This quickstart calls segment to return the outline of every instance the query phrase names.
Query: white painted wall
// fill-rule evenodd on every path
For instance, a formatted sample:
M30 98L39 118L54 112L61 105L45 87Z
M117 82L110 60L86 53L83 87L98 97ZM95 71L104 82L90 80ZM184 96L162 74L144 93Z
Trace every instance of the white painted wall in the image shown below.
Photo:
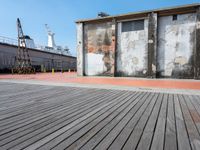
M179 64L180 68L184 69L184 65L188 64L190 59L191 59L194 48L195 41L192 41L196 38L193 38L195 30L196 20L196 14L185 14L183 15L178 15L178 19L174 21L172 20L172 16L159 17L158 26L158 43L157 64L157 71L161 72L161 75L170 77L172 74L174 68L175 70L175 65Z
M85 55L87 61L85 61L85 66L87 66L85 70L85 74L88 75L94 75L103 74L101 73L106 71L106 67L105 67L103 59L104 55L103 54L87 53Z
M128 76L137 76L140 71L141 73L145 75L147 72L147 64L148 62L147 57L148 51L147 53L148 47L148 19L145 19L144 24L144 30L135 31L127 32L123 32L121 31L122 27L122 23L118 23L118 40L117 53L118 51L117 58L117 72L122 72L126 74Z

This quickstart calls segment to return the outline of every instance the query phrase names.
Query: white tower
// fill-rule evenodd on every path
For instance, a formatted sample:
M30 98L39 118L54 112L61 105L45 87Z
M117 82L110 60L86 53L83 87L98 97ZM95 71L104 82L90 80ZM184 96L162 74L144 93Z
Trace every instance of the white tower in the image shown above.
M47 24L45 24L46 29L48 34L48 47L55 48L56 46L54 39L55 32L54 34L49 28Z

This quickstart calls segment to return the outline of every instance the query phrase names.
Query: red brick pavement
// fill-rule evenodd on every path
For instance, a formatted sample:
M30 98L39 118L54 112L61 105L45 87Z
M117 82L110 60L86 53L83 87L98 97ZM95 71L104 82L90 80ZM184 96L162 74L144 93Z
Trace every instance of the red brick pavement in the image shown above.
M92 84L111 85L124 86L143 87L161 88L180 89L193 89L200 90L200 81L196 80L185 80L165 79L150 79L132 78L104 77L77 77L76 73L73 72L69 73L58 73L58 72L53 74L51 73L40 73L28 75L11 75L13 74L0 75L0 79L20 79L25 80L23 79L30 80L28 79L35 80L48 81L52 82L65 83L71 83L88 84Z

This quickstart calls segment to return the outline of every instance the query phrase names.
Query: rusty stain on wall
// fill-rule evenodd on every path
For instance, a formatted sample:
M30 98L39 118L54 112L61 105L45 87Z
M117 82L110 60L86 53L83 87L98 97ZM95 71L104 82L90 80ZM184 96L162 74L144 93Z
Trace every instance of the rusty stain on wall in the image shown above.
M85 58L85 74L88 75L106 75L110 76L114 75L114 61L115 41L115 28L113 28L113 23L111 22L106 22L108 23L87 24L84 27L84 38Z
M195 46L195 38L194 40L195 33L194 35L196 20L196 15L195 13L179 15L178 14L177 19L178 20L173 20L172 16L159 17L158 32L158 44L157 65L158 63L157 70L157 75L161 77L183 78L193 78L194 76L193 63L193 53Z

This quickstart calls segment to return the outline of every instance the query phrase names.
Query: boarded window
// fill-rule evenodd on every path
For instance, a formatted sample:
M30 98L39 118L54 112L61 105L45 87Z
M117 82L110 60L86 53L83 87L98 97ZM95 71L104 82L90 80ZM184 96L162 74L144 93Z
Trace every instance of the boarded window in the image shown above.
M128 32L133 31L144 30L144 20L133 20L135 21L131 21L123 22L122 25L122 32Z

